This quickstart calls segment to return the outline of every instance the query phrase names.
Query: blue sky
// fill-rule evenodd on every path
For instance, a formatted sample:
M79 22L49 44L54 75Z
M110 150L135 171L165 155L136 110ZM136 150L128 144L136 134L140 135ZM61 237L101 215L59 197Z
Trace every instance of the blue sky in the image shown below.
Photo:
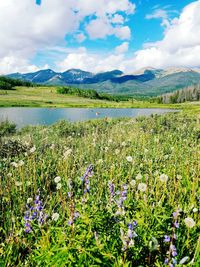
M86 70L102 71L115 68L119 68L124 71L130 72L147 65L153 67L199 67L196 55L182 59L186 53L199 52L200 46L200 41L194 40L200 29L200 24L198 17L200 10L200 1L183 0L179 1L171 0L100 0L96 2L92 0L18 0L18 6L14 0L7 0L7 3L0 3L0 33L0 39L2 46L0 53L0 72L33 71L42 68L50 68L60 71L70 68L82 68ZM4 23L6 17L10 19L8 25ZM15 42L15 46L9 43L10 38ZM192 39L194 42L188 43L188 39ZM173 61L176 56L177 61Z

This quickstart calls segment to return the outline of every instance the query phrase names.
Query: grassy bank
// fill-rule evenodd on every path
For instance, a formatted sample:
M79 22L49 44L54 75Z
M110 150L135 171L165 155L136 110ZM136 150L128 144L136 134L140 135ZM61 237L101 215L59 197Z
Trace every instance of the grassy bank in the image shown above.
M66 122L60 122L48 127L26 127L16 134L5 130L0 145L0 169L1 183L0 194L1 202L0 225L0 266L126 266L166 266L188 266L199 266L199 241L198 237L200 228L199 219L199 192L198 185L200 169L199 159L200 137L199 118L194 114L179 113L131 119L117 120L102 120L73 124Z
M109 101L94 99L85 98L72 95L67 95L57 94L57 87L29 87L31 88L23 87L16 87L16 90L6 90L8 91L2 90L0 92L0 107L18 107L22 106L29 107L142 107L175 107L177 106L152 103L146 101L138 101L134 100L117 102L113 101Z

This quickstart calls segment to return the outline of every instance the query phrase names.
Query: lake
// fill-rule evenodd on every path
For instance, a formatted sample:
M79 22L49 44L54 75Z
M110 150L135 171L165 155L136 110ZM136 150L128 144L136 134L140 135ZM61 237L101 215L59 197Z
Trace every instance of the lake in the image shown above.
M72 122L79 121L83 121L93 119L109 117L111 118L130 117L144 116L148 116L152 114L162 114L168 112L175 112L175 110L169 109L147 108L26 108L22 107L16 108L0 108L0 121L4 120L8 120L15 123L18 128L28 125L49 125L54 123L59 120L67 120Z

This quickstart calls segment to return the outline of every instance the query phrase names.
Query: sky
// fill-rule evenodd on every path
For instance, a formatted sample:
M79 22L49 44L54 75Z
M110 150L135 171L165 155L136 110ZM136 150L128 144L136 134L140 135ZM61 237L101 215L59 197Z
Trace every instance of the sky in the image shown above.
M126 73L132 73L139 69L149 67L157 68L180 67L200 67L200 1L182 0L95 0L0 0L0 74L20 72L25 73L50 68L58 72L62 72L72 68L76 68L93 72L99 72L119 69Z

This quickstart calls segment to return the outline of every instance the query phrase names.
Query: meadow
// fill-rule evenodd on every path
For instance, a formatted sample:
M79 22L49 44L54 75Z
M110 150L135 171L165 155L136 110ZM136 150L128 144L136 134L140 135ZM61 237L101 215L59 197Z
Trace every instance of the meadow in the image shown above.
M120 108L127 107L142 107L146 108L151 107L168 107L175 108L179 106L178 103L175 107L175 105L151 103L147 100L148 101L141 101L132 99L125 101L124 100L119 102L113 101L86 98L71 94L62 94L58 93L58 87L42 86L29 87L21 86L17 86L12 90L0 90L0 107L88 107L103 107L101 108L112 107Z
M15 131L15 126L8 123L1 123L0 130L1 135L0 148L0 173L1 181L0 196L1 200L0 227L0 266L117 266L141 266L200 266L200 241L199 234L200 230L199 209L200 193L199 189L200 157L200 132L199 115L195 112L181 112L177 114L154 115L150 117L140 117L132 119L105 119L73 124L65 121L61 121L51 126L31 126Z

